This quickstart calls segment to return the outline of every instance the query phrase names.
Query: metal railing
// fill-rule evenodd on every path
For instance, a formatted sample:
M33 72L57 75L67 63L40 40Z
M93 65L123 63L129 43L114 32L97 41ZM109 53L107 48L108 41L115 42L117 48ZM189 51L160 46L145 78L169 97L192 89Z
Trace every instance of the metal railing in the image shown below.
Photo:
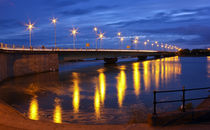
M210 98L209 96L207 97L192 98L188 99L185 98L185 92L188 91L192 91L201 90L210 89L210 87L201 88L185 89L184 85L182 88L182 90L176 90L160 91L155 91L153 92L154 96L153 103L153 108L154 112L153 110L153 115L156 115L157 114L156 110L156 106L157 104L166 103L181 102L182 102L182 112L185 112L185 102L187 101L200 100ZM156 99L158 93L173 93L176 92L182 92L182 99L178 100L173 100L161 101L157 101L157 97Z
M0 49L9 50L17 50L34 51L111 51L115 52L113 51L122 52L146 52L150 53L163 52L172 53L170 52L174 53L174 51L168 51L152 50L147 50L131 49L122 49L106 48L97 48L99 49L89 47L87 48L88 47L82 48L62 48L64 47L60 48L56 47L57 48L53 47L39 46L29 46L31 47L24 45L19 45L3 43L0 43Z

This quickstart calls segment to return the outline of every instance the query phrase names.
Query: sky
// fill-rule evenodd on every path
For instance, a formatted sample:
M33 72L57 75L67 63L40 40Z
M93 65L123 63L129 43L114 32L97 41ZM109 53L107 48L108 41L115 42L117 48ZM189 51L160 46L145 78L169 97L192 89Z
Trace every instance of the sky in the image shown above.
M53 17L57 18L56 28L57 38L57 46L62 47L69 48L73 47L73 37L69 31L73 28L78 28L78 34L76 37L76 48L84 48L86 43L90 43L91 48L95 47L96 35L92 28L95 26L99 28L100 32L104 33L105 37L101 42L98 39L98 44L100 43L103 48L119 48L120 45L119 38L116 33L120 31L125 39L121 45L124 49L128 45L130 45L133 38L137 36L140 38L139 43L135 47L139 49L157 49L159 48L143 44L145 40L150 40L150 44L157 40L159 43L166 43L183 48L187 48L191 49L196 48L205 48L210 47L210 0L0 0L0 42L17 45L18 46L25 45L25 46L29 45L29 31L27 30L25 25L30 21L34 23L35 27L32 32L32 46L39 46L43 45L51 47L54 46L54 26L50 21Z

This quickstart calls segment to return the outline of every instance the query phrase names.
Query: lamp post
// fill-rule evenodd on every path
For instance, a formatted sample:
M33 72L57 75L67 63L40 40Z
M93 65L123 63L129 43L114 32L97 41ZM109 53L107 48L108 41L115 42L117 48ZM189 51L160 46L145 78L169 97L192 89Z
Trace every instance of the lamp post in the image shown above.
M28 31L29 29L29 38L30 48L31 46L31 34L33 27L34 29L34 23L33 25L30 21L28 22L30 23L26 24L27 28Z
M133 42L135 44L135 48L138 42L138 39L140 38L136 37ZM136 49L136 48L135 49Z
M102 40L104 37L104 33L101 33L101 32L97 35L99 36L98 39L100 39L100 50L102 48L101 45Z
M120 47L122 50L122 46L124 39L122 36L120 39L120 44L121 42Z
M121 32L118 32L117 35L119 39L119 46L121 49Z
M95 27L93 29L96 35L96 50L97 48L97 35L98 29L99 28Z
M76 36L78 32L77 33L78 29L73 28L71 31L71 35L73 35L73 46L74 50L75 48L76 44L75 46Z
M55 49L56 47L56 26L57 18L53 18L51 21L54 25L54 29L55 41Z

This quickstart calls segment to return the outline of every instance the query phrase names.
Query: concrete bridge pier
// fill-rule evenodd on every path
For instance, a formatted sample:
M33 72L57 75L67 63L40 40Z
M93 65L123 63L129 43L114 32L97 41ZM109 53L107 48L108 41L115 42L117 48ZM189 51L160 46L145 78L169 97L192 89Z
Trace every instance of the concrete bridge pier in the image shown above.
M117 62L118 60L118 58L104 58L104 62L107 64L112 64Z
M140 61L148 59L147 58L147 56L138 56L138 60Z

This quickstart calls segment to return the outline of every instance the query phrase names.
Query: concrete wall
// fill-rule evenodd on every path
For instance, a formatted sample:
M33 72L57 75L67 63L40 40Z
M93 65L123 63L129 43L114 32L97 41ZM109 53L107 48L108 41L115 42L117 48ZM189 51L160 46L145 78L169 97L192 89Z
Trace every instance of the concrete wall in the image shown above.
M2 81L5 79L12 77L21 76L29 74L39 73L42 72L53 71L58 70L59 67L58 54L56 54L50 53L52 54L46 53L37 53L31 54L22 52L20 53L1 52L0 50L0 81Z

